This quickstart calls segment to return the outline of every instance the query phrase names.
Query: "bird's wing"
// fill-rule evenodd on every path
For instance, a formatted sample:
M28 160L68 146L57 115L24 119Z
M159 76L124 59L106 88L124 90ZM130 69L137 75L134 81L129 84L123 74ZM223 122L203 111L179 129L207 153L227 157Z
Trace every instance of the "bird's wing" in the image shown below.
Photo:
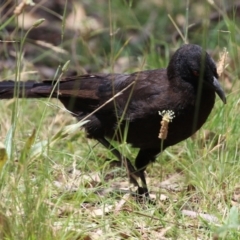
M60 99L69 110L69 108L65 102L72 98L76 98L74 106L75 111L80 111L84 109L94 110L104 104L104 106L98 111L104 114L104 112L111 112L115 111L117 115L124 119L130 119L143 118L145 115L156 114L160 111L167 109L170 102L168 94L169 85L165 69L159 70L142 71L132 74L108 74L86 75L73 78L69 78L64 81L61 81L58 87L55 91Z

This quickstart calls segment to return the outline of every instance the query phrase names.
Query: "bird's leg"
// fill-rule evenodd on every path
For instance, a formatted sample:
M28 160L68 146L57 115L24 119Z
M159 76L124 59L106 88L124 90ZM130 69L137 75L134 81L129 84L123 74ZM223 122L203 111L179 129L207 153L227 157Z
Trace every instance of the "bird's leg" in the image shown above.
M157 149L140 149L140 150L135 160L135 165L137 169L138 175L139 176L141 180L142 185L143 186L138 188L138 193L147 197L149 197L149 193L148 191L147 184L144 172L146 168L146 167L149 163L154 161L157 154L159 154L160 150L156 148Z
M139 188L141 188L140 187L137 181L137 177L138 178L142 179L141 178L138 174L138 173L135 169L131 163L129 159L126 158L116 149L104 138L97 138L97 139L102 145L108 149L112 150L111 151L117 158L121 163L122 165L126 166L127 172L131 183L132 183Z

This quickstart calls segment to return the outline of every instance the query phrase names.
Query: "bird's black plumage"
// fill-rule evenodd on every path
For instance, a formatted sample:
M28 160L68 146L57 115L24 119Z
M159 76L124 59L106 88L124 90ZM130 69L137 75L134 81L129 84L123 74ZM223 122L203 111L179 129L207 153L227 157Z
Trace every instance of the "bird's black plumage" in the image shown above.
M112 147L107 139L115 140L120 142L124 139L133 146L140 149L135 161L136 172L128 159L127 164L130 171L130 180L137 185L136 177L140 177L142 181L143 185L142 191L147 193L147 188L144 173L145 168L150 162L155 160L156 155L160 153L160 140L158 137L160 127L161 117L158 111L171 110L175 113L175 117L169 125L168 134L166 139L163 143L163 150L169 146L173 145L189 137L203 125L207 119L214 105L216 92L225 104L227 102L223 91L218 82L218 76L215 63L209 55L199 45L187 44L177 50L171 59L167 69L160 69L143 71L130 74L107 74L85 75L64 79L58 83L53 81L44 81L40 83L32 81L22 82L18 83L18 97L35 98L42 98L51 96L60 100L66 108L72 112L79 121L95 111L92 115L86 119L91 120L84 126L87 132L87 136L97 140L107 147ZM0 100L14 97L14 87L16 90L17 83L10 81L0 82ZM116 149L112 152L122 161L122 156Z

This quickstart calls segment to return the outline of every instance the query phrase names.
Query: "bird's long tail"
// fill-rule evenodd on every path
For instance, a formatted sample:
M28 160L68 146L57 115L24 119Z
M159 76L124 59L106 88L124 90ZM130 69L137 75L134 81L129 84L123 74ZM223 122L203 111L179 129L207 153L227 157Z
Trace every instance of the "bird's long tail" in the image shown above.
M1 81L0 84L0 99L10 99L14 97L25 98L40 98L49 97L51 92L52 86L51 84L39 83L35 81L31 80L25 82L21 81L15 82L17 81L7 80L5 81ZM46 90L41 95L41 91L35 91L40 88L39 87L43 90Z

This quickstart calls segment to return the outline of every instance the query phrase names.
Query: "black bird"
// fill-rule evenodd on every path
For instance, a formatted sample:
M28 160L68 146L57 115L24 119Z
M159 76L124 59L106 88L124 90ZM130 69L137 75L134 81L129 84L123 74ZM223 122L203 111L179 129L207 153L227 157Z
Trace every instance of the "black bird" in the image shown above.
M87 137L92 138L97 140L106 147L112 149L113 154L121 161L126 164L129 171L130 181L134 183L138 188L138 192L148 196L148 191L146 182L144 172L148 164L153 161L160 152L169 146L176 144L194 134L206 121L214 105L216 92L224 103L226 103L226 97L218 81L218 76L215 63L208 53L203 50L199 45L187 44L177 50L172 57L168 66L166 69L147 70L129 74L107 74L85 75L66 78L58 82L49 80L38 83L34 81L21 82L5 81L0 82L0 99L7 99L16 96L22 98L46 98L50 97L59 99L68 110L79 120L86 119L91 120L84 127L87 133ZM135 161L135 165L136 169L132 166L129 160L124 161L124 157L115 149L111 145L107 139L114 140L120 142L124 140L124 133L126 142L132 144L133 147L140 149ZM162 117L158 111L169 110L174 111L175 117L169 125L167 138L165 139L161 149L161 141L158 137ZM137 178L141 178L142 186L138 185Z

